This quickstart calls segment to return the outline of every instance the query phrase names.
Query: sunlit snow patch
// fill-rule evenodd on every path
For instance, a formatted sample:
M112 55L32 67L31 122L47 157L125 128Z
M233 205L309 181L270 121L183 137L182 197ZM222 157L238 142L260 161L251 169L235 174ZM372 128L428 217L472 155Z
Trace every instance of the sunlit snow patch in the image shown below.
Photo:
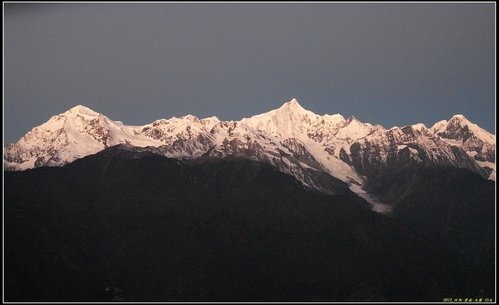
M356 184L351 184L350 186L350 190L351 190L359 196L367 201L371 206L373 211L386 215L390 215L392 211L392 209L391 205L384 203L380 202L375 199L369 194L364 190L363 190L361 186Z

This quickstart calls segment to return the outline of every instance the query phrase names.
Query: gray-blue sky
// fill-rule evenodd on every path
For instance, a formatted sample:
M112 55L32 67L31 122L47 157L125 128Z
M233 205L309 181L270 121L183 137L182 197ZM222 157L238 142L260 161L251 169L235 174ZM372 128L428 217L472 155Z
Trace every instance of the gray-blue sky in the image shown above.
M77 104L83 104L114 119L129 124L146 124L156 119L192 114L202 117L216 115L220 118L236 120L276 108L293 97L297 98L304 107L317 113L353 115L363 121L388 127L421 122L429 125L460 112L489 131L495 131L495 3L489 3L375 3L211 3L31 4L4 3L4 139L6 143L17 140L33 127Z

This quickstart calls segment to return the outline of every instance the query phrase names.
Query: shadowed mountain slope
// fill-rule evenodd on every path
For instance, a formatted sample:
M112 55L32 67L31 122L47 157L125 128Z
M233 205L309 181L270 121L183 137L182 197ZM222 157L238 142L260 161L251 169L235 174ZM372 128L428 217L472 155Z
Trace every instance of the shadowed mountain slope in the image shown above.
M5 172L5 301L90 301L94 300L161 301L438 301L450 296L478 296L479 287L469 282L467 273L459 268L461 261L395 220L371 211L363 200L347 190L338 195L327 195L307 189L293 177L282 173L270 165L254 161L237 159L202 159L187 163L145 151L139 151L122 146L115 146L62 167L45 167L19 172Z

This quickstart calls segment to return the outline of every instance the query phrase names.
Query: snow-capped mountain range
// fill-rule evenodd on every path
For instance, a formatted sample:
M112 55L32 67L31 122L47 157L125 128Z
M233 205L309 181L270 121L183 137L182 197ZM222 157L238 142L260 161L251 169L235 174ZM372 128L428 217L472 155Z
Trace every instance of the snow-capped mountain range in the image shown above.
M361 122L354 117L346 118L339 114L329 115L318 115L302 107L295 98L277 109L237 121L222 121L215 117L200 119L190 114L179 118L161 119L142 126L130 126L111 119L84 106L78 105L61 114L53 116L45 123L32 129L16 143L8 144L4 149L4 169L9 170L22 170L43 166L60 166L118 144L124 144L131 147L143 147L165 156L179 159L205 157L220 158L230 156L254 159L270 163L283 172L293 175L306 186L327 193L335 193L323 178L324 172L345 182L354 191L367 199L368 195L361 189L367 178L373 178L387 168L410 166L427 166L444 165L465 168L495 181L495 136L466 119L463 115L455 115L447 121L443 120L428 128L423 123L387 129L382 126Z

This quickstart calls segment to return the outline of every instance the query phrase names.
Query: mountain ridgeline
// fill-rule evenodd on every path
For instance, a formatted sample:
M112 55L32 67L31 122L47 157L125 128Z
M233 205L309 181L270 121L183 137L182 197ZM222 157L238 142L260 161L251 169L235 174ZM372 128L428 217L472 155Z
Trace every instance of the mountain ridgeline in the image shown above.
M468 169L486 178L495 180L495 136L460 115L455 115L448 121L440 121L430 128L418 124L386 129L382 126L363 123L353 117L345 119L341 114L329 115L318 115L302 107L294 98L275 110L238 121L221 121L215 117L202 119L189 115L179 118L161 119L142 126L131 126L115 121L84 106L77 106L64 113L54 116L47 122L34 128L18 141L5 147L4 164L8 170L20 170L42 166L60 166L114 145L125 144L137 147L152 147L159 154L178 159L190 159L206 156L221 158L228 156L237 156L267 162L285 173L293 175L306 186L328 193L328 186L316 180L315 173L326 173L352 185L363 185L367 179L386 167L413 164L420 166L449 166Z
M492 298L495 294L495 136L460 115L438 122L429 128L421 124L387 128L338 115L318 115L305 109L294 99L275 110L238 121L221 121L214 117L202 119L189 115L180 118L162 119L143 126L131 126L112 120L84 106L77 106L34 128L17 142L4 147L5 277L5 300L14 301L441 301L445 298Z

